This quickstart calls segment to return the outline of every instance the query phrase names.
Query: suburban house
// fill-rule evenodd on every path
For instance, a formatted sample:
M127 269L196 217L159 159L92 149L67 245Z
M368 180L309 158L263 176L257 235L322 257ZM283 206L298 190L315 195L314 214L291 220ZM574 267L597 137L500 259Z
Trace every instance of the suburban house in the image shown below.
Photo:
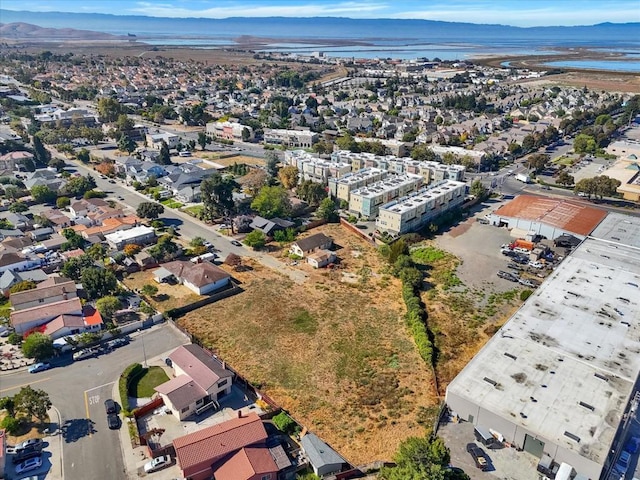
M293 243L290 249L290 252L300 257L304 257L319 250L328 250L333 245L333 240L322 233L318 233L302 239L300 239Z
M100 313L94 308L90 306L85 306L82 311L82 315L70 315L64 314L57 317L45 324L42 332L50 337L54 340L67 336L81 334L87 332L101 331L103 322Z
M40 269L33 270L22 272L16 272L9 270L4 271L0 276L0 293L3 295L8 295L10 288L14 285L23 281L32 281L38 283L42 282L48 279L47 273Z
M182 420L198 412L202 408L230 393L233 380L233 373L225 368L225 365L198 346L191 344L177 348L168 358L173 366L174 378L155 388L163 399L166 406L171 409L173 414L178 420Z
M308 263L315 268L322 268L334 262L337 257L335 253L331 251L327 250L322 250L308 255L307 260Z
M23 271L39 267L42 264L41 259L37 258L33 258L26 256L21 253L10 251L2 251L0 254L0 273L7 271Z
M121 230L105 235L105 238L110 247L117 250L121 250L124 246L128 244L145 245L153 242L156 238L155 231L153 228L142 225L140 226L134 227L127 230Z
M273 236L273 233L278 230L284 230L293 227L295 224L292 222L282 219L276 217L269 220L259 216L255 216L250 224L250 228L254 230L258 230L262 231L265 235L269 236Z
M91 212L95 211L99 208L109 207L109 204L105 201L101 199L97 198L93 198L89 199L82 199L74 202L68 207L74 218L85 217Z
M172 277L198 295L204 295L213 292L226 286L230 283L231 276L226 272L212 263L206 261L194 265L193 262L176 260L163 265L158 269L154 271L154 278L156 282L161 283Z
M11 312L10 319L12 325L18 334L22 334L41 326L62 315L67 315L82 316L82 305L80 299L76 297L68 299L40 305Z
M308 433L302 437L301 442L302 447L312 467L315 474L321 477L330 474L340 472L346 466L348 466L348 462L339 455L339 454L313 433Z
M269 459L272 455L270 451L264 444L267 438L266 430L260 418L255 413L251 413L246 416L242 416L227 421L178 438L173 441L178 464L182 471L182 477L194 480L202 480L209 479L215 475L216 480L276 480L279 469L273 458Z

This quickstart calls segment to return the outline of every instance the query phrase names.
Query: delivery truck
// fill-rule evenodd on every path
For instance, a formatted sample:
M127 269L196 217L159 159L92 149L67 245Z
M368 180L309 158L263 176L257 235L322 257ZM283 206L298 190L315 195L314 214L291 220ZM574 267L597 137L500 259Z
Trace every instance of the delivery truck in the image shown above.
M531 181L531 179L529 175L525 174L518 174L515 176L516 180L520 181L524 183L530 183Z

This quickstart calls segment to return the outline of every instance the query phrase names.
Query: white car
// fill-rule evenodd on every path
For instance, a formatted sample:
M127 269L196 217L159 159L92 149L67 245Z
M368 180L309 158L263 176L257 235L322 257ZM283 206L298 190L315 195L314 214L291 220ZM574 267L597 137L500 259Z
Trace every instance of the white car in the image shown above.
M40 468L42 465L42 460L40 457L36 457L27 460L23 462L16 466L15 471L17 474L21 474Z
M171 458L168 454L167 456L160 456L155 458L149 462L144 465L144 469L145 473L150 473L165 468L171 464Z
M43 371L48 370L52 367L49 363L37 363L29 367L28 372L31 373L35 373Z
M537 262L529 262L529 266L534 267L532 268L540 269L544 268L544 264L536 261Z

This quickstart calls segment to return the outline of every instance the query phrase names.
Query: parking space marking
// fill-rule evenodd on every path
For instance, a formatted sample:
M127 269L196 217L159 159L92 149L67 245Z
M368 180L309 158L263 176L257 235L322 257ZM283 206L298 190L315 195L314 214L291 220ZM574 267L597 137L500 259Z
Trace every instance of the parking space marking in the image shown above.
M34 381L8 388L0 390L0 393L2 393L17 389L38 383L40 383L51 379L51 377L47 377L39 380Z
M93 387L89 389L85 390L85 393L97 389L110 385L114 384L116 382L110 382L99 386Z
M91 421L89 410L89 404L87 392L86 390L84 393L85 404L86 412L86 416L87 420ZM93 436L92 435L91 429L88 429L89 437Z

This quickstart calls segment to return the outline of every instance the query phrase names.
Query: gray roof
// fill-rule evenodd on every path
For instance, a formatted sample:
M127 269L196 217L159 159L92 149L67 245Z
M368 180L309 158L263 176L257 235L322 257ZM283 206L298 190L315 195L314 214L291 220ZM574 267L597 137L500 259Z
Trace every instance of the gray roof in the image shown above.
M311 463L314 467L319 468L324 465L337 465L347 463L339 454L313 433L307 433L301 440L302 446Z

